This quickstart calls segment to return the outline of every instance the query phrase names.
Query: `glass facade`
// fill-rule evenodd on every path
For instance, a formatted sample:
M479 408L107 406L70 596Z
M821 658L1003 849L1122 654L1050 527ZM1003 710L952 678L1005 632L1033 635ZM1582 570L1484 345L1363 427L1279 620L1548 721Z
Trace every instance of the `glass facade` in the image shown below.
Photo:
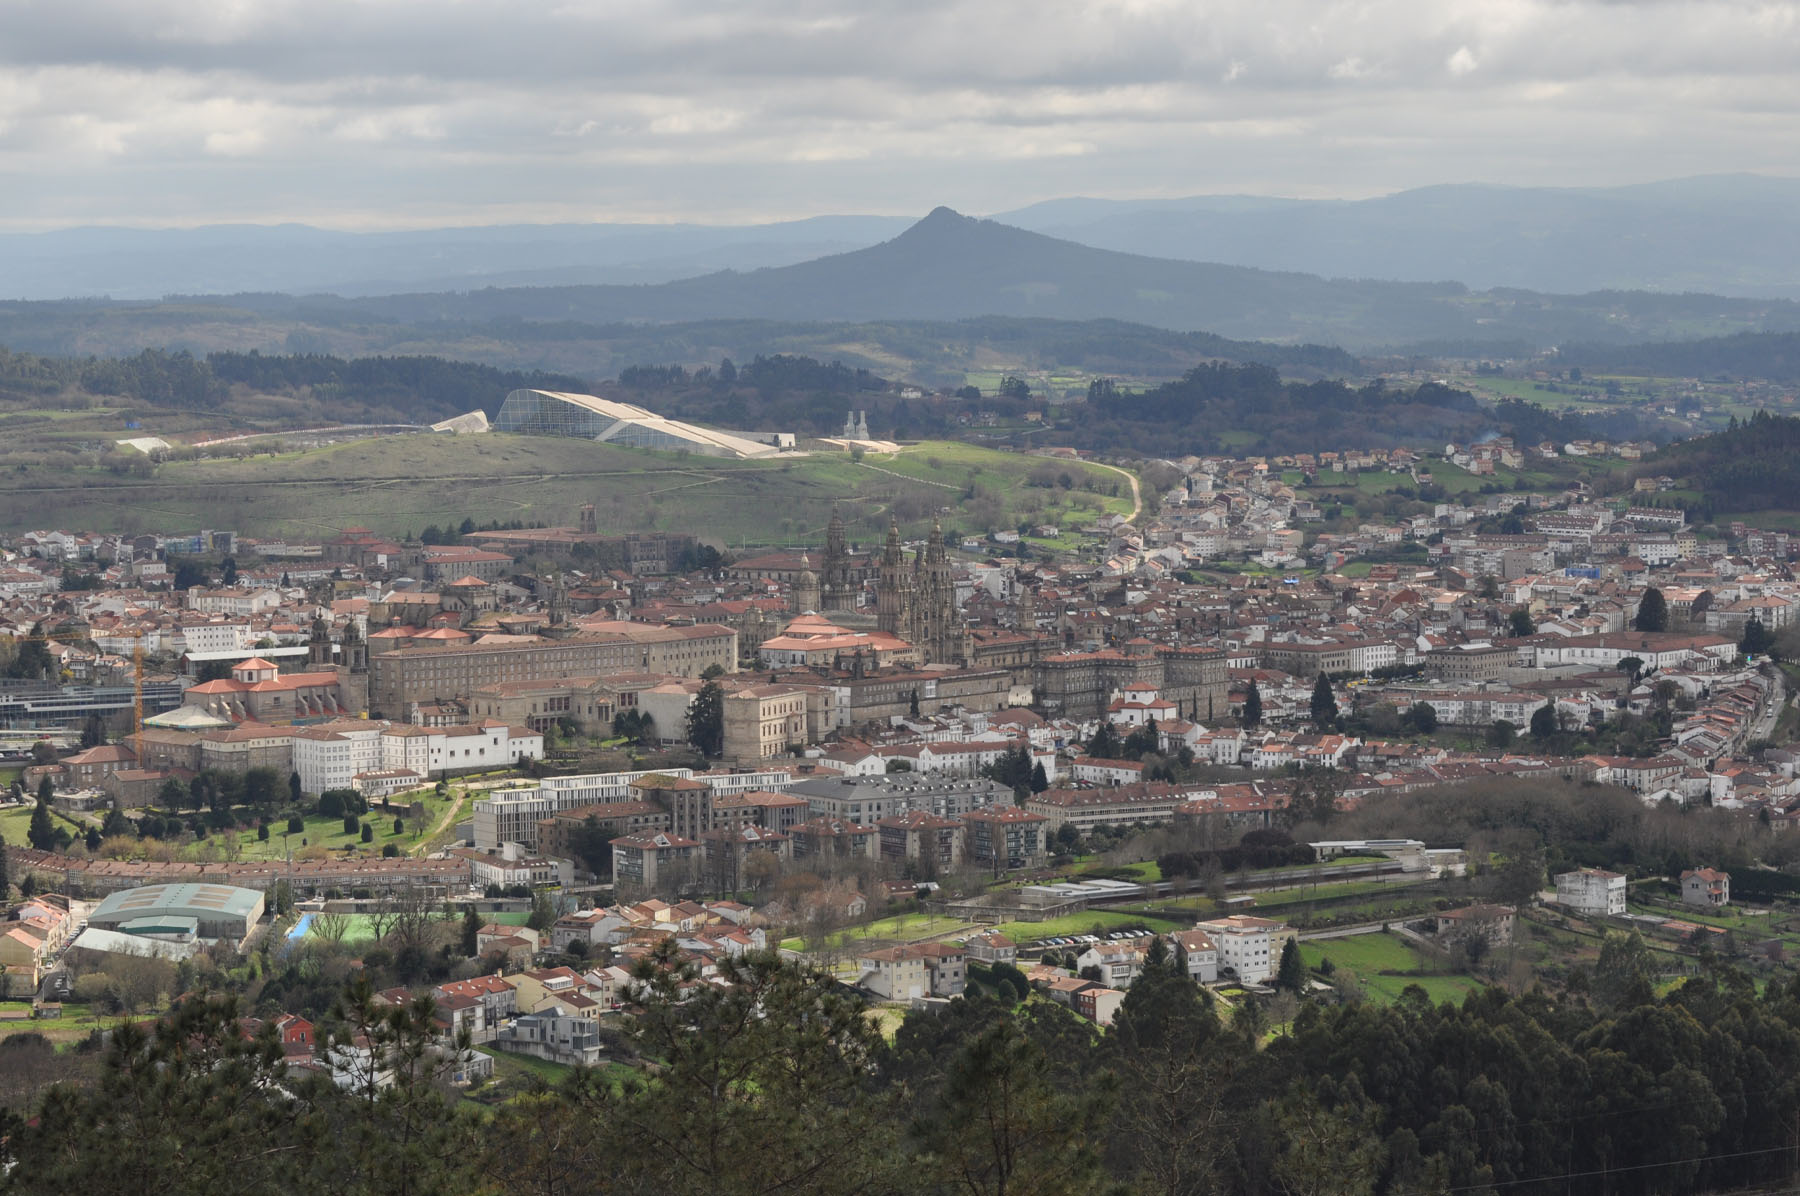
M614 417L589 408L575 401L574 397L538 390L517 390L507 395L493 425L497 431L533 435L547 435L599 439L619 421Z

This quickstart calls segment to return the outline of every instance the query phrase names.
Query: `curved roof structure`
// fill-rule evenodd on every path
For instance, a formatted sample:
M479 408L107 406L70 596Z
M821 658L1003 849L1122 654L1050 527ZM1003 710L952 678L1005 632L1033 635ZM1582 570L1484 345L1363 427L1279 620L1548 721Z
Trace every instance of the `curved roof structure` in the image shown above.
M734 434L670 419L643 408L591 395L521 388L508 394L493 425L498 432L576 437L628 446L666 451L687 451L701 455L749 459L776 456L780 451L777 447Z

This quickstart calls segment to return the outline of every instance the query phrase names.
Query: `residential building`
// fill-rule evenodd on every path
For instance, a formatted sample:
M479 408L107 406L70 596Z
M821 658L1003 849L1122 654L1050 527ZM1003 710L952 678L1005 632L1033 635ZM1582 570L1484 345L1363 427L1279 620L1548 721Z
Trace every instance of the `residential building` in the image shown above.
M1728 905L1730 900L1730 874L1707 867L1684 871L1680 876L1683 904L1703 908L1718 908Z
M1598 869L1581 869L1556 875L1557 903L1581 913L1593 916L1622 916L1626 911L1626 878L1621 874Z

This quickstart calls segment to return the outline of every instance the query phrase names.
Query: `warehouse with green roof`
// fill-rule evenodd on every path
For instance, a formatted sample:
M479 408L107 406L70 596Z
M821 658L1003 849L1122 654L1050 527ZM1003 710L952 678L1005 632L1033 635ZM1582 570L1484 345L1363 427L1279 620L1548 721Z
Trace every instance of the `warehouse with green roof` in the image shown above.
M90 927L166 941L225 940L241 947L265 911L265 896L260 891L208 883L149 885L116 892L105 898L88 917Z

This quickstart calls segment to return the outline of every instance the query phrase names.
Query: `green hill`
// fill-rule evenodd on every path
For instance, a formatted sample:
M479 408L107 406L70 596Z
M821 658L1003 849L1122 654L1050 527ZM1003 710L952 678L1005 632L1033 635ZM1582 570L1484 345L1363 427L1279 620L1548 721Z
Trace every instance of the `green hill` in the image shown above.
M994 451L954 442L924 442L893 455L871 454L859 464L837 453L766 461L738 461L655 453L575 440L499 435L457 437L419 434L366 439L312 450L242 459L169 462L147 477L118 476L98 469L0 475L0 528L74 527L135 532L229 526L249 535L325 536L352 524L395 535L469 518L478 523L573 524L580 504L595 503L603 531L691 531L728 549L819 541L834 504L841 506L855 540L873 544L884 532L891 512L910 536L921 535L940 513L947 529L967 534L1042 522L1074 527L1108 511L1130 511L1130 486L1118 471Z

